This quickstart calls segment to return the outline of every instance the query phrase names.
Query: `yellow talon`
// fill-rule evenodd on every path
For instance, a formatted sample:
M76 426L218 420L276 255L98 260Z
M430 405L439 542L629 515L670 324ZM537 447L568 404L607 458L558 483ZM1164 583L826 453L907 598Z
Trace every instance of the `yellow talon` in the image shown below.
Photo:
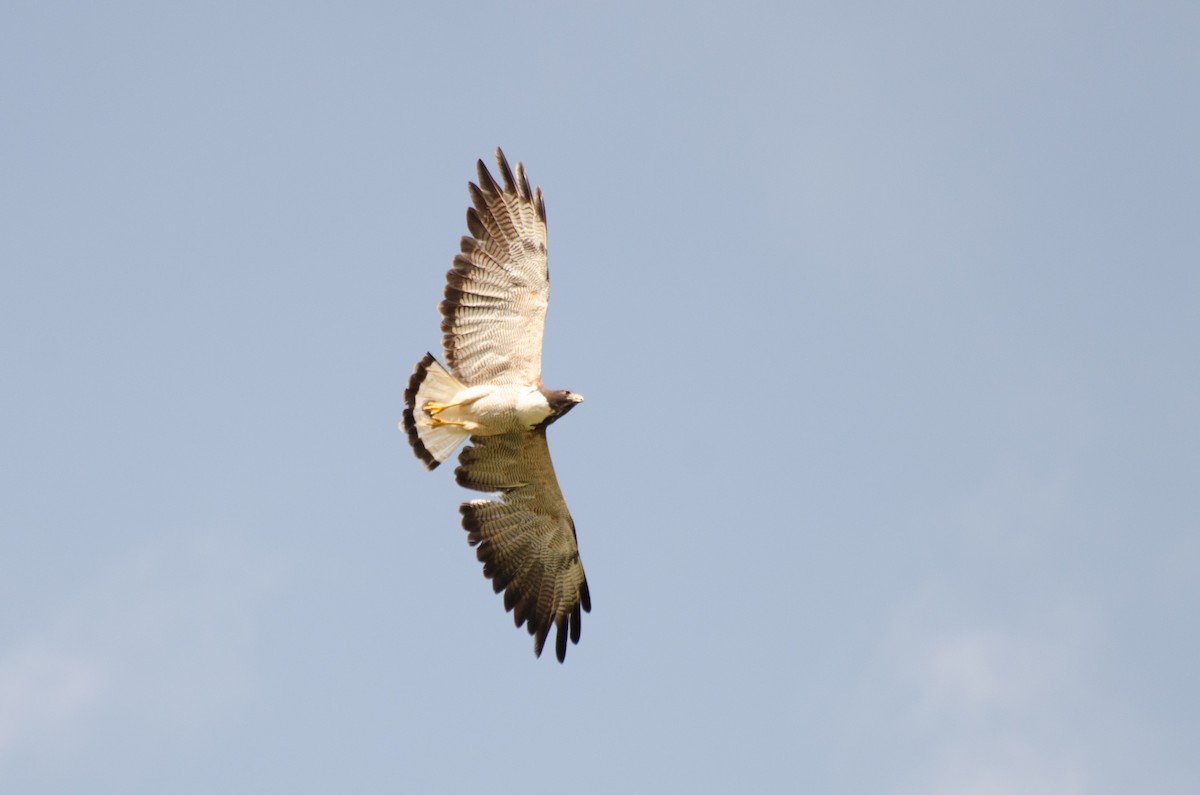
M459 404L442 404L432 401L424 403L423 410L432 417L435 416L445 410Z
M463 421L445 420L435 415L430 417L430 426L433 428L448 426L460 427L468 431L472 431L479 427L477 423L469 421Z

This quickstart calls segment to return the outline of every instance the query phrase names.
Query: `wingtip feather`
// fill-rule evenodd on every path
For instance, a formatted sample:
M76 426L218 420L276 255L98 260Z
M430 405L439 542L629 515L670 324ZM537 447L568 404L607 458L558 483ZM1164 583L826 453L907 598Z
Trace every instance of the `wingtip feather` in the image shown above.
M504 190L507 194L516 192L518 182L504 154L500 148L496 149L496 159L498 167L505 184ZM522 171L522 167L519 162L517 165L517 174L520 175Z
M556 641L556 657L560 663L564 663L567 649L567 634L563 625L563 618L557 622Z
M501 190L481 158L477 163L477 174L479 182L479 189L486 195L497 195Z

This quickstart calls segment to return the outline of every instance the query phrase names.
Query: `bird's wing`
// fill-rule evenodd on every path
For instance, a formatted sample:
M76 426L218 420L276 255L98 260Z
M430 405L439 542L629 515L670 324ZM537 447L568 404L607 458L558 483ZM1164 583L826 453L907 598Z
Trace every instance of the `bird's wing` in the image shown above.
M460 251L447 275L446 299L441 303L443 342L446 360L453 374L466 384L533 384L540 378L543 331L549 292L545 206L539 188L533 190L520 162L513 173L500 148L495 155L505 185L501 189L480 159L477 166L479 183L468 185L474 206L466 211L470 236L463 236Z
M513 611L516 625L527 624L528 632L535 637L535 652L539 657L552 624L556 627L556 656L560 662L565 659L567 640L579 642L582 611L590 611L590 596L577 545L574 524L556 480L543 428L527 432L472 437L472 445L461 452L455 477L460 485L470 489L499 493L499 500L475 500L462 504L463 525L496 592L504 591L505 610Z

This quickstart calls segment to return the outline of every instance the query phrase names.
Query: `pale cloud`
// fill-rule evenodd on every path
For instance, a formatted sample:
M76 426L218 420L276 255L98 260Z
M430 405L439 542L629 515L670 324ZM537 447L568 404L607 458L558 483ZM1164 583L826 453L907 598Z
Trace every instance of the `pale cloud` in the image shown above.
M146 540L97 565L93 574L54 605L43 606L44 624L6 648L0 648L0 771L17 750L42 749L54 753L66 737L83 742L122 730L123 724L160 727L160 734L203 725L243 697L254 679L254 639L263 608L281 586L285 569L234 535L207 531L166 533Z
M101 701L106 683L102 665L95 659L59 648L44 639L33 639L5 652L0 658L0 761L23 741L52 736L78 721Z
M876 653L846 727L847 742L881 749L880 780L865 780L874 773L848 770L856 792L887 784L888 791L972 795L1007 793L1068 795L1096 791L1086 731L1078 731L1078 708L1089 699L1089 687L1095 684L1088 663L1098 644L1090 614L1063 602L1031 617L1012 612L1001 621L986 622L961 604L962 595L939 588L931 588L898 607Z
M930 741L928 792L962 795L988 795L992 793L1065 794L1089 792L1085 761L1070 729L1070 705L1079 695L1073 671L1077 671L1084 645L1071 629L1061 625L1057 631L1027 627L967 627L946 627L914 640L899 678L901 686L911 688L915 696L908 717L909 729Z
M912 650L908 675L920 696L918 711L933 719L986 720L1002 713L1028 709L1042 703L1056 688L1056 683L1064 676L1065 658L1071 651L1048 639L997 628L964 627L927 638L921 648Z
M1029 742L1012 738L983 747L960 748L939 761L928 791L932 795L1068 795L1097 792L1089 783L1085 769L1078 760L1058 758L1053 750L1040 748Z

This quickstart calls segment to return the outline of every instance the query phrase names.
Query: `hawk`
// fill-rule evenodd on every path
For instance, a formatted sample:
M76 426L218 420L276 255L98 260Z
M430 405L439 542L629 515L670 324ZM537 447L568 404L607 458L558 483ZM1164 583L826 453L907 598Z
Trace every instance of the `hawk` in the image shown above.
M463 526L496 593L503 591L505 610L513 612L516 626L526 625L539 658L552 625L556 628L556 659L564 662L568 640L579 643L582 611L590 611L590 595L577 544L575 526L557 482L547 443L546 428L584 400L581 395L565 390L546 390L541 381L542 338L549 291L545 205L540 188L532 189L521 163L513 171L499 148L495 155L504 187L499 186L481 159L477 164L478 184L468 184L472 203L465 214L470 235L461 238L461 251L453 260L440 308L445 368L428 352L416 366L403 397L406 405L401 424L417 457L431 470L448 459L464 440L471 443L460 454L455 480L465 488L497 494L497 499L474 499L460 505Z

